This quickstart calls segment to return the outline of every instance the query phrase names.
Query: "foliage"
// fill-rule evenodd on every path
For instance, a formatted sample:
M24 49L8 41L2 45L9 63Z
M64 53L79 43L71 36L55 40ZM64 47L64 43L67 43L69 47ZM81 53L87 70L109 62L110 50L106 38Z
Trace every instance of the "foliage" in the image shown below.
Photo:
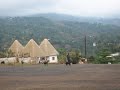
M0 58L5 58L6 56L7 55L3 52L0 52Z
M95 61L95 57L94 56L90 56L88 59L88 63L94 63Z
M113 57L112 60L112 64L120 64L120 56L116 56L118 57Z
M59 56L58 57L59 63L63 64L64 62L65 64L66 56L66 50L62 48L60 48L59 50L58 48Z
M95 63L103 64L107 64L107 63L112 61L112 59L107 57L108 56L112 53L107 49L102 49L104 50L99 51L96 57Z
M10 50L6 51L6 53L8 56L6 57L14 57L14 53Z
M59 63L63 63L61 64L65 63L67 54L68 54L69 52L71 61L73 64L77 64L79 61L81 56L80 51L72 49L73 50L67 51L65 49L61 48L62 49L58 49L59 53L58 60L59 58Z
M77 50L71 50L70 53L71 61L74 65L75 64L79 63L80 59L81 56L79 51Z
M14 53L13 52L9 50L4 50L6 51L0 52L0 58L11 57L15 56L14 55Z

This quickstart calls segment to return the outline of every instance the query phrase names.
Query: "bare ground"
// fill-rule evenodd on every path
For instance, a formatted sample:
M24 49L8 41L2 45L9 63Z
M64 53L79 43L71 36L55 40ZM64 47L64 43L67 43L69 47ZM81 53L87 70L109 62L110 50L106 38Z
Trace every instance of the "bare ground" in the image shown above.
M120 90L120 65L97 65L89 64L79 65L80 64L76 65L69 66L61 65L50 65L46 66L42 65L21 66L0 66L0 90Z

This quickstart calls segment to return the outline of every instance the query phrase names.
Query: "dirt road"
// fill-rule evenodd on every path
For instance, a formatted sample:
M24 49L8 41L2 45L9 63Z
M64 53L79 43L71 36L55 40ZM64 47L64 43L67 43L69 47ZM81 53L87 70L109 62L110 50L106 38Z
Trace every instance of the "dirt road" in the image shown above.
M90 64L80 65L79 64L77 65L68 66L62 65L50 65L46 66L42 65L23 66L0 66L0 90L120 90L120 65L94 65Z

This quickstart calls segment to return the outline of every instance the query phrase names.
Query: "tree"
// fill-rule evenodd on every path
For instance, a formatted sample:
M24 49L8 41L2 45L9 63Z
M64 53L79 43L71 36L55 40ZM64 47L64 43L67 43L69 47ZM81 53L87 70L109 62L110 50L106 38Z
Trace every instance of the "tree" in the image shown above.
M95 57L94 56L90 56L88 59L88 63L94 63L95 61Z
M66 56L66 50L62 48L60 48L59 50L58 48L59 56L58 57L59 63L63 64L64 62L65 64Z
M111 53L108 49L104 49L98 52L94 63L103 64L107 64L107 63L112 61L112 59L111 58L107 58L107 55L108 57Z
M3 52L0 52L0 58L5 58L6 56L7 55Z
M74 65L75 64L79 63L80 59L81 56L79 51L77 50L71 50L70 53L71 61Z

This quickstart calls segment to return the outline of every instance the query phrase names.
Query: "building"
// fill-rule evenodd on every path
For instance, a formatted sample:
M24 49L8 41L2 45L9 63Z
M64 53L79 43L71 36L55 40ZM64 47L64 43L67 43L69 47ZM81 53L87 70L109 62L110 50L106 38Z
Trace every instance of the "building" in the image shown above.
M51 63L58 63L58 58L57 57L59 54L57 51L52 45L49 41L48 39L45 39L41 42L40 47L40 51L42 51L41 55L40 56L40 60L48 60L50 64Z
M58 63L57 55L59 55L59 53L57 51L48 40L49 39L45 39L41 42L40 47L32 38L26 45L24 48L17 40L13 41L15 42L11 45L10 50L14 53L15 57L19 57L17 58L20 59L17 61L21 62L24 61L30 63L34 63L32 62L37 63L42 62L49 61L49 63ZM21 56L22 57L20 57L17 56Z
M22 56L24 47L23 48L22 44L17 40L16 39L10 47L9 50L12 51L15 57L19 57Z
M39 47L37 43L32 39L26 44L26 46L24 48L23 53L25 58L31 58L31 62L34 62L32 61L37 62L40 56L41 52Z

